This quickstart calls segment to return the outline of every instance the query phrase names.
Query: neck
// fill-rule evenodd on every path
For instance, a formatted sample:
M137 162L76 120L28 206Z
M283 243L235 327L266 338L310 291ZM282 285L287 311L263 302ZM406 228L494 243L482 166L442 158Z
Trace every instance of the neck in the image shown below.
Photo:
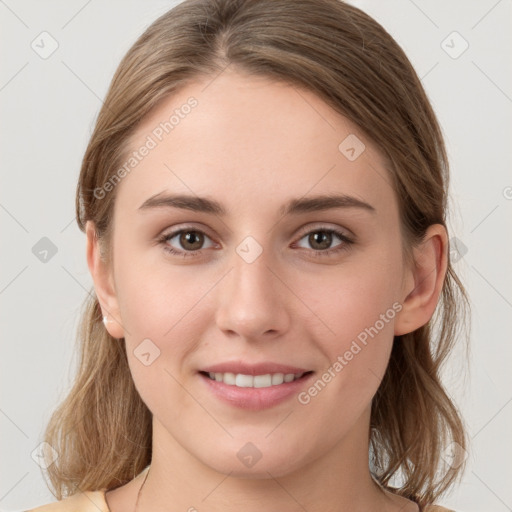
M206 453L203 458L190 454L154 417L153 422L153 450L151 468L141 494L137 512L179 510L191 511L205 509L214 512L228 512L232 511L259 512L263 509L272 509L286 512L301 509L310 512L350 512L374 510L392 510L393 499L391 494L382 490L372 479L368 465L368 430L356 424L351 432L336 445L315 459L303 460L298 455L296 467L282 473L278 470L283 464L276 464L275 458L262 456L250 471L242 471L238 460L232 465L231 470L220 471L203 462L211 460Z

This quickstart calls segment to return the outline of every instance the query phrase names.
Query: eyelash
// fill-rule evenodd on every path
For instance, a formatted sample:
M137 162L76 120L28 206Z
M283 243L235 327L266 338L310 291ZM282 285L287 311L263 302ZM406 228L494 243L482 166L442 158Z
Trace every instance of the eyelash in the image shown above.
M312 249L314 257L327 257L334 256L341 252L348 250L354 241L342 232L332 228L320 227L309 231L302 233L298 241L302 240L304 237L313 233L322 232L336 235L343 242L333 248L323 250L316 250ZM172 255L184 258L191 257L196 257L201 255L202 250L190 251L179 251L168 245L167 242L175 236L184 232L190 232L199 233L209 238L207 234L200 230L195 228L186 228L186 227L170 233L164 234L158 238L158 242L163 245L163 249Z

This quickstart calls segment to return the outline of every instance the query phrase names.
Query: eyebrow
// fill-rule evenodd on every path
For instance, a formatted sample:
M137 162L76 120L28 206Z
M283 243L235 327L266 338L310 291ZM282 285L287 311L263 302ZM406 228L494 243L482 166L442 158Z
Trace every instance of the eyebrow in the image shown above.
M291 200L279 210L282 216L302 213L323 211L338 208L357 208L376 214L376 209L368 203L354 197L342 194L329 194L327 195L319 195L306 198L299 198ZM203 197L182 194L172 195L162 193L158 193L147 199L138 209L143 210L158 208L175 208L214 214L220 216L226 216L228 212L220 203L214 200Z

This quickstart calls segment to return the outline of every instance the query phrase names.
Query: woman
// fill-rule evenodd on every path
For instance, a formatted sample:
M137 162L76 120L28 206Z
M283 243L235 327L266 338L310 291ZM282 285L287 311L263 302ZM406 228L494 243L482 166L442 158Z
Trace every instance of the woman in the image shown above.
M34 509L41 512L73 509L106 511L235 510L440 511L434 503L463 473L466 437L460 415L440 382L439 369L453 345L468 299L449 261L447 215L448 166L440 128L417 75L401 49L383 28L360 10L336 0L186 0L154 22L126 54L115 75L85 155L77 190L77 220L87 237L87 259L95 290L85 307L81 331L81 361L74 386L49 423L45 438L59 456L47 469L58 502Z

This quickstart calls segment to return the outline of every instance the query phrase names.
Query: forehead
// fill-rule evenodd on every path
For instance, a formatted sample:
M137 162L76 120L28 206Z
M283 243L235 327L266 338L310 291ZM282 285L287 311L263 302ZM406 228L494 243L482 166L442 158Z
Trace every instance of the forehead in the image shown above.
M129 156L138 152L127 175L118 186L118 202L135 209L148 197L164 190L192 194L213 196L222 200L236 202L238 209L260 207L263 198L270 209L274 203L277 210L288 199L309 194L339 192L352 195L370 203L379 211L379 205L389 210L395 200L382 156L360 130L310 91L266 78L245 75L232 71L226 71L220 75L192 82L160 103L139 125L131 138Z

